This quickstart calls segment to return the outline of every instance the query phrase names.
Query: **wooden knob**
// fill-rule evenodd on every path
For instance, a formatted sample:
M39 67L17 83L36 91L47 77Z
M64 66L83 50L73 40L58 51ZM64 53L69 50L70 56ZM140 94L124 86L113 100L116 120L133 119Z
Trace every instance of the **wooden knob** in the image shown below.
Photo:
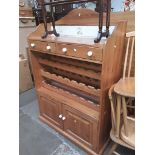
M62 118L62 114L61 115L60 113L59 118Z
M62 120L65 120L66 118L67 117L62 117Z
M78 120L74 120L74 123L78 122L76 121Z
M31 43L31 47L34 48L35 46L35 44L33 43Z
M47 50L50 50L51 48L48 44L46 47Z
M87 55L90 57L94 54L93 53L92 51L88 51Z
M67 52L67 48L62 48L62 52L65 53Z
M78 50L75 48L72 50L75 52Z

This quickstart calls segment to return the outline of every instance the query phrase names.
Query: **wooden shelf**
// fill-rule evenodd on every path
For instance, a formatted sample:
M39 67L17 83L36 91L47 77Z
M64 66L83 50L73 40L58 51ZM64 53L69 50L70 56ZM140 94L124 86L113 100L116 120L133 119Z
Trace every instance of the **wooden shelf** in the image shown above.
M62 64L63 63L54 62L39 58L38 60L40 64L42 64L53 67L54 68L60 69L66 71L76 74L77 74L91 78L98 80L100 80L101 74L99 73L97 73L91 70L86 70L79 67L75 67L70 65Z
M86 99L83 97L79 97L81 96L77 95L70 91L64 90L64 89L53 86L52 85L47 83L48 82L43 81L42 83L42 87L48 89L50 91L52 91L61 95L68 98L73 100L79 102L79 103L91 108L98 111L99 109L99 101L97 101L98 100L100 99L98 98L95 99L96 101L91 101L90 99Z
M91 86L87 86L83 83L78 83L77 81L68 79L69 78L64 78L61 76L55 74L51 74L48 72L43 71L45 70L41 70L41 74L42 76L47 78L58 82L62 84L66 85L70 87L78 90L84 92L89 93L87 94L99 97L100 95L100 89L95 89L95 88Z

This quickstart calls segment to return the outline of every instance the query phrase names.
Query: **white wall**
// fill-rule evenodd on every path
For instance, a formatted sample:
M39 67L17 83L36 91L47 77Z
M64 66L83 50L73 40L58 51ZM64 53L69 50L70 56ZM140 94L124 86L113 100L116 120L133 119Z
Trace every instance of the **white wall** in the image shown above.
M113 12L116 12L123 11L123 2L126 0L111 0L111 5L114 9L113 8Z

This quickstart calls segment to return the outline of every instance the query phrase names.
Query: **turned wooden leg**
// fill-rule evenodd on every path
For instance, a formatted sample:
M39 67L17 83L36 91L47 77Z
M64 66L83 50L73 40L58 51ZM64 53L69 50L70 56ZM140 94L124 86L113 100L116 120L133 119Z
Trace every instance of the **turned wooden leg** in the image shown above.
M124 128L126 136L128 136L128 132L127 123L127 109L126 104L125 97L122 97L122 102L123 114L123 118Z
M116 137L119 137L120 123L120 119L121 111L120 113L121 105L121 98L118 94L117 96L117 106L116 119Z

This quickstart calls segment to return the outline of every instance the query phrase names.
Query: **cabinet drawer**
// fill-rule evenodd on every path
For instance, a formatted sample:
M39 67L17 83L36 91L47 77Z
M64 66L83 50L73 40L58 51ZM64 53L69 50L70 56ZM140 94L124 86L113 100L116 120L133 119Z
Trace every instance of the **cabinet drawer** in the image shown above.
M40 110L41 116L42 116L55 125L61 128L63 127L61 118L60 117L62 116L61 107L61 103L60 103L55 100L51 98L52 99L48 99L42 96L39 96L39 100Z
M63 44L59 43L55 46L57 46L56 51L58 54L62 54L63 55L75 57L80 58L92 60L98 61L102 61L102 48L97 48L89 46L83 45L67 44Z
M35 50L47 52L54 52L55 50L55 43L51 43L39 41L35 41L31 40L30 42L29 40L29 46L31 50Z
M64 131L71 135L73 137L78 140L85 145L95 150L96 148L96 137L95 137L97 133L96 126L97 128L97 122L93 120L92 119L91 117L72 108L66 105L63 105L63 113L66 119L64 121Z

